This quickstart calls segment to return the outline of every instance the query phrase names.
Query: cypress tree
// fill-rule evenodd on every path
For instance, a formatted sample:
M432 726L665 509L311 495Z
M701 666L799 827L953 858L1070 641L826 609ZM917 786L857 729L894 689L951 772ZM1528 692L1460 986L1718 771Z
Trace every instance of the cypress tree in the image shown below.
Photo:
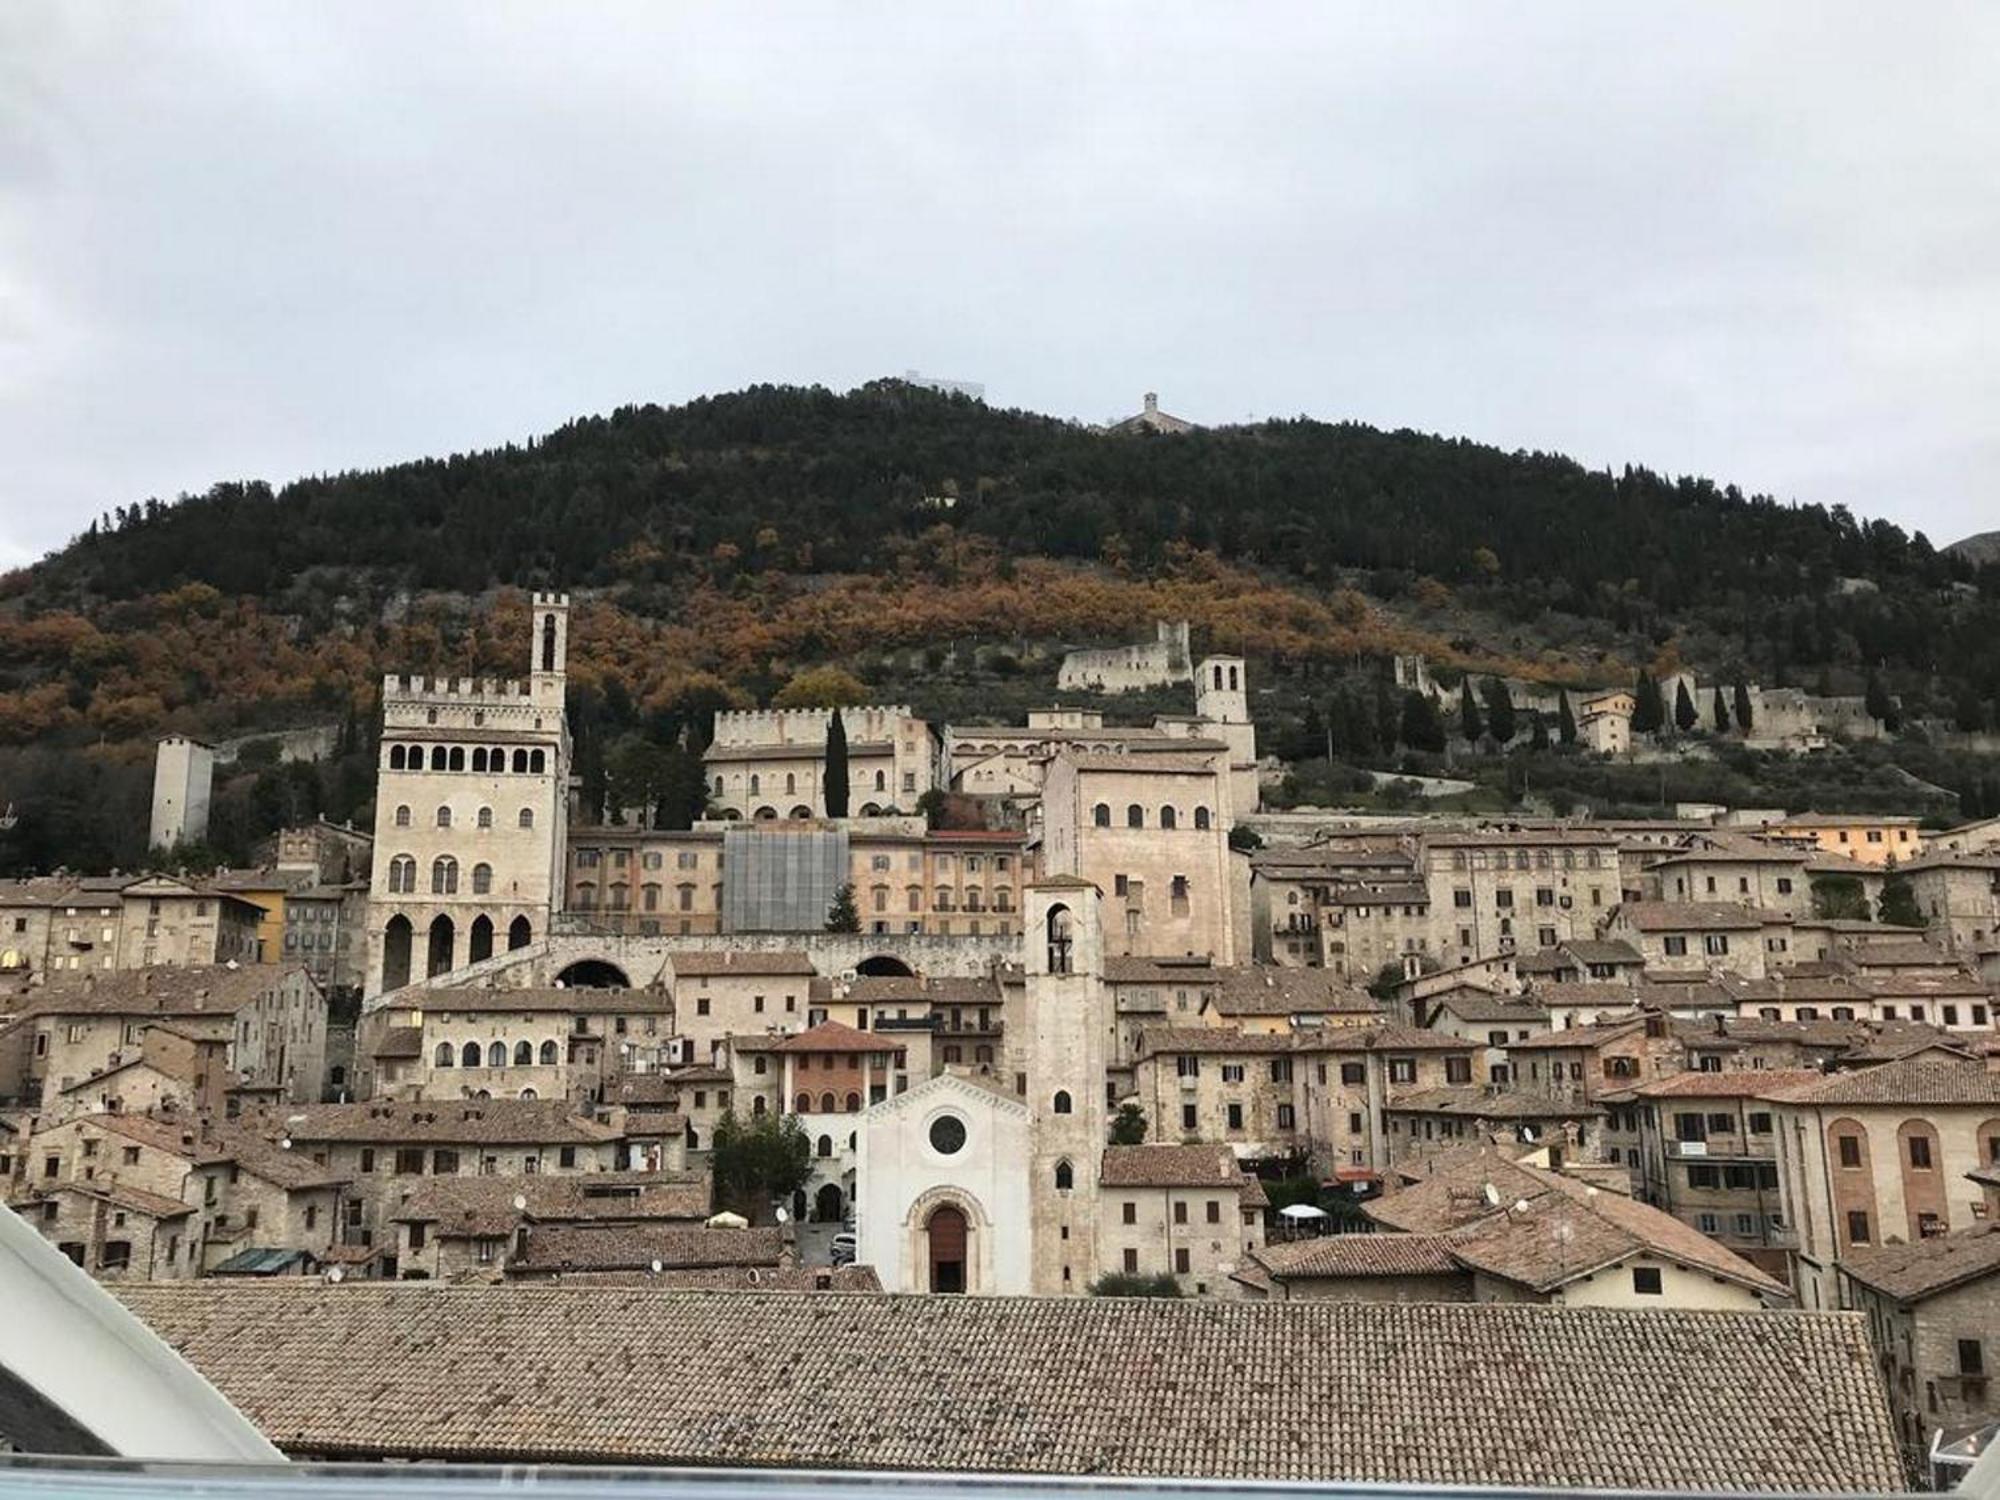
M1649 674L1642 670L1638 675L1635 687L1635 705L1631 725L1632 731L1640 733L1656 733L1665 726L1665 706L1659 686Z
M1445 732L1435 705L1427 695L1413 691L1406 691L1403 697L1400 738L1403 744L1412 749L1437 753L1445 749Z
M1558 737L1563 747L1572 747L1576 742L1578 730L1573 708L1565 689L1559 693Z
M1752 706L1747 687L1743 681L1739 679L1734 686L1734 720L1739 730L1747 735L1753 727Z
M1730 726L1729 711L1721 690L1718 685L1714 690L1712 702L1712 715L1715 732L1719 734L1726 734Z
M1503 746L1512 741L1517 731L1515 711L1509 690L1504 681L1495 677L1487 679L1484 689L1489 729L1495 740Z
M1684 734L1692 731L1699 724L1699 716L1687 687L1686 679L1678 681L1675 708L1675 723L1680 732Z
M824 926L826 932L839 933L857 933L861 930L860 921L854 886L851 882L842 884L837 890L829 907Z
M1864 702L1867 712L1882 723L1885 729L1892 733L1900 727L1900 720L1894 703L1878 675L1872 670L1867 679Z
M1461 700L1461 729L1466 740L1476 745L1482 737L1485 730L1472 682L1469 678L1462 685Z
M1531 748L1538 752L1547 751L1550 747L1550 737L1544 715L1539 710L1531 712Z
M1878 902L1877 918L1881 923L1912 928L1923 928L1926 924L1908 877L1895 867L1891 859Z
M831 818L847 817L850 797L847 744L842 713L838 707L830 712L825 745L824 798L826 814Z

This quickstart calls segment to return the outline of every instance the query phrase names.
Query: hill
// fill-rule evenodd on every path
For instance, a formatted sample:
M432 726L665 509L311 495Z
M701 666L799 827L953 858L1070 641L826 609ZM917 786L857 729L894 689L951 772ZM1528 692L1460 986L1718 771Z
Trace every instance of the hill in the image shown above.
M1989 531L1964 538L1948 547L1947 552L1976 566L1982 566L2000 562L2000 531Z
M1190 618L1203 643L1252 656L1279 697L1259 705L1279 739L1321 681L1414 650L1451 670L1595 683L1688 661L1712 675L1855 691L1877 674L1914 719L1930 712L1983 726L2000 688L2000 566L1945 553L1887 523L1631 467L1617 473L1437 436L1299 419L1173 435L1117 435L882 381L845 393L777 386L580 420L523 445L270 486L225 482L202 495L114 508L61 553L0 581L0 747L0 801L50 803L49 776L93 819L133 794L78 780L144 766L152 735L168 727L218 737L305 723L339 723L354 769L307 799L337 815L366 805L367 736L384 670L515 671L528 587L563 587L579 596L575 661L578 733L601 769L619 737L699 738L716 704L765 700L800 665L838 659L884 695L997 704L1047 695L1055 645L1122 639L1159 617ZM283 784L241 815L245 830L279 815ZM50 833L39 858L69 847ZM104 847L130 849L114 825Z

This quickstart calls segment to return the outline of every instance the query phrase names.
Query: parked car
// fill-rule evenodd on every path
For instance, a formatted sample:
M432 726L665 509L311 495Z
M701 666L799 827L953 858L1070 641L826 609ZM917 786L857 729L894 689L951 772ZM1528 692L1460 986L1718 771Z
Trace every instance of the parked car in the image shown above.
M834 1236L830 1243L830 1261L835 1266L843 1266L853 1263L857 1257L858 1243L855 1234L844 1231Z

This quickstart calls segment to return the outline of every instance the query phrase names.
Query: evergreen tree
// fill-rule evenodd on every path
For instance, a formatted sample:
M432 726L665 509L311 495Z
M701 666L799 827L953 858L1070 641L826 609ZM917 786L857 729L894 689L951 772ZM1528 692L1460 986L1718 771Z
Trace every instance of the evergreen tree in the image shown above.
M857 933L862 929L853 884L849 882L841 885L837 890L827 912L824 929L831 933Z
M1680 732L1684 734L1692 732L1699 724L1699 716L1688 689L1686 679L1681 679L1677 685L1675 709L1675 723Z
M1531 749L1537 752L1547 751L1550 747L1550 738L1545 718L1538 709L1530 713L1531 733Z
M830 818L842 818L848 815L850 796L847 742L842 713L836 708L829 715L825 744L824 794L826 815Z
M1401 743L1411 749L1436 753L1444 751L1446 742L1444 728L1435 705L1429 696L1415 691L1406 691L1403 698L1400 734Z
M1578 731L1573 707L1565 689L1559 695L1558 737L1562 746L1571 747L1576 743Z
M1665 726L1665 706L1659 684L1643 669L1638 675L1635 686L1635 706L1631 723L1632 730L1637 733L1657 733Z
M1327 727L1321 716L1317 702L1311 698L1307 700L1295 759L1310 759L1324 755L1330 757Z
M1353 760L1364 762L1378 754L1379 738L1374 698L1369 692L1343 688L1335 702L1334 727L1340 753Z
M1878 674L1872 671L1868 675L1865 691L1864 705L1870 716L1880 721L1888 732L1894 733L1900 726L1900 718L1893 700L1888 693Z
M1719 684L1713 692L1711 711L1714 729L1717 734L1726 734L1730 726L1729 710Z
M803 1188L812 1176L812 1145L797 1115L772 1112L754 1116L746 1123L730 1111L718 1119L711 1143L710 1167L715 1207L735 1210L756 1223L764 1219L773 1203L782 1203Z
M1753 727L1752 704L1746 684L1739 678L1734 687L1734 720L1737 727L1741 732L1747 735Z
M1143 1109L1136 1103L1128 1101L1120 1106L1112 1122L1110 1134L1111 1143L1115 1145L1139 1145L1144 1143L1147 1131L1147 1119Z
M1487 709L1488 726L1495 741L1504 747L1513 740L1517 731L1515 710L1507 684L1496 676L1486 679L1484 690Z
M1468 678L1462 686L1460 711L1462 735L1469 742L1477 746L1485 731L1472 680Z
M1926 924L1908 877L1896 868L1892 859L1878 901L1877 919L1886 924L1912 928L1923 928Z

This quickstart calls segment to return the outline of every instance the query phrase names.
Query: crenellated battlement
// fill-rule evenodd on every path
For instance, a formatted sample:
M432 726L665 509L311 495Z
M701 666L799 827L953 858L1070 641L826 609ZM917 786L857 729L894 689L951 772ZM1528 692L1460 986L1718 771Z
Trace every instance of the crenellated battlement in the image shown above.
M760 747L796 744L815 746L823 744L832 710L821 708L721 710L715 714L712 747ZM850 741L881 741L891 738L902 721L915 717L909 705L854 705L840 710Z
M484 702L499 704L528 699L532 694L529 685L515 679L460 677L430 677L408 674L387 674L383 681L383 702L468 704Z
M532 605L537 608L545 607L567 609L570 603L569 596L565 593L536 591L531 596Z

